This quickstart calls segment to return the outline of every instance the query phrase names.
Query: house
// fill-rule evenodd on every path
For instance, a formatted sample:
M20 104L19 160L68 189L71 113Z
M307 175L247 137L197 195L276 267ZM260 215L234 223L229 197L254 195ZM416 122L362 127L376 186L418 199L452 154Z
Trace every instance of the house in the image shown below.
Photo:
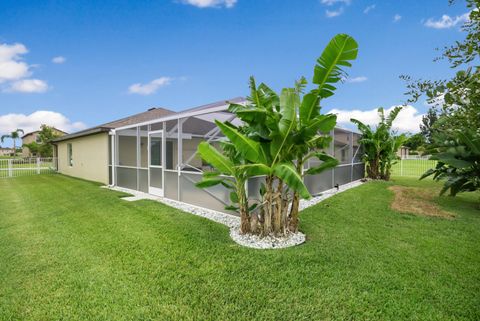
M409 156L409 154L410 148L405 146L402 146L397 152L397 156L403 159L404 158L408 158Z
M24 145L29 144L35 142L39 143L39 138L38 134L40 133L40 129L36 131L30 132L25 134L21 137L22 141L22 151L21 155L24 157L32 157L37 155L33 155L27 146ZM67 133L59 129L52 127L52 129L55 135L59 136L63 136L67 134Z
M228 111L229 102L242 104L247 101L243 98L239 97L226 101L222 101L177 112L163 108L153 108L141 113L58 138L54 140L55 147L54 152L58 159L58 171L63 174L106 184L144 192L163 197L223 212L225 205L229 203L229 191L220 185L205 189L199 189L195 185L201 178L203 170L210 168L197 154L197 147L202 140L214 143L223 137L213 120L228 121L238 125L241 121ZM344 129L336 128L330 133L334 138L328 153L339 159L340 165L334 169L319 174L306 177L305 182L311 193L316 194L326 190L364 177L364 165L360 160L361 154L360 135ZM263 178L258 176L248 182L249 196L255 197ZM306 166L314 165L315 161L311 160Z
M0 157L4 157L13 155L13 148L10 148L0 147Z

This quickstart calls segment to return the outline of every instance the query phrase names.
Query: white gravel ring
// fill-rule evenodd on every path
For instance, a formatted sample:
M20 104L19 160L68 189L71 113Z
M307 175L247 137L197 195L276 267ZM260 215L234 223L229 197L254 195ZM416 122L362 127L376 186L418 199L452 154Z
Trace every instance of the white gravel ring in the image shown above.
M294 233L290 233L283 237L276 237L272 236L260 237L259 235L245 234L240 234L240 228L231 228L230 231L230 237L238 244L246 247L258 249L277 249L286 248L302 244L306 241L306 235L300 232Z

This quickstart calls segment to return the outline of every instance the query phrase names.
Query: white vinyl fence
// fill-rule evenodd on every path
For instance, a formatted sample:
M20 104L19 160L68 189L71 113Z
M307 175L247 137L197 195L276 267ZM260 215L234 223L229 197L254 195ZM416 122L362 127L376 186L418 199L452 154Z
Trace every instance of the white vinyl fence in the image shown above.
M419 177L423 175L427 170L435 167L438 161L433 160L429 160L430 155L426 156L411 155L407 157L404 157L396 162L392 167L392 176L400 176Z
M57 170L57 159L52 157L48 158L20 158L4 159L0 159L0 178L5 178L23 176L55 173Z

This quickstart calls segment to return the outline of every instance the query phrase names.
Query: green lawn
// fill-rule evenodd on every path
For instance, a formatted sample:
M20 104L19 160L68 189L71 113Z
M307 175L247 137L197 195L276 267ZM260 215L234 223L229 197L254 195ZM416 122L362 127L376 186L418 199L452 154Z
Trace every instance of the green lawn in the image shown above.
M441 207L458 215L454 220L421 217L393 212L389 207L393 194L386 188L393 183L372 182L338 195L302 213L301 230L307 234L309 242L296 248L266 251L242 248L230 240L227 227L151 201L126 202L118 198L123 194L101 189L95 184L58 175L40 175L0 180L0 320L206 320L210 319L229 320L480 320L480 212L477 208L479 194L437 199ZM402 179L397 184L438 188L433 182Z

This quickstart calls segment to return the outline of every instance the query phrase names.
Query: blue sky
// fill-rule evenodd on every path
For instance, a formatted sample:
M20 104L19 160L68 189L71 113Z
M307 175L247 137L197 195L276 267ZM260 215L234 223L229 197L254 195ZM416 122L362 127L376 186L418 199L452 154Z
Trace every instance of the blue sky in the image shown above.
M277 89L290 85L302 75L310 79L315 61L331 37L337 33L348 33L359 42L359 55L349 73L351 79L340 86L335 96L323 102L323 111L335 110L346 120L352 113L367 120L376 116L372 109L380 106L389 107L404 102L405 85L398 76L404 74L427 78L443 78L453 74L445 62L435 63L431 60L437 55L434 49L464 38L460 30L467 10L462 1L450 7L447 0L407 0L401 1L347 0L235 0L65 1L45 1L3 0L0 4L0 133L19 126L28 130L42 123L48 123L72 131L143 111L153 106L180 110L224 99L248 94L247 78L251 75ZM412 122L417 122L428 106L420 102L413 110L406 111L399 129L414 131Z

